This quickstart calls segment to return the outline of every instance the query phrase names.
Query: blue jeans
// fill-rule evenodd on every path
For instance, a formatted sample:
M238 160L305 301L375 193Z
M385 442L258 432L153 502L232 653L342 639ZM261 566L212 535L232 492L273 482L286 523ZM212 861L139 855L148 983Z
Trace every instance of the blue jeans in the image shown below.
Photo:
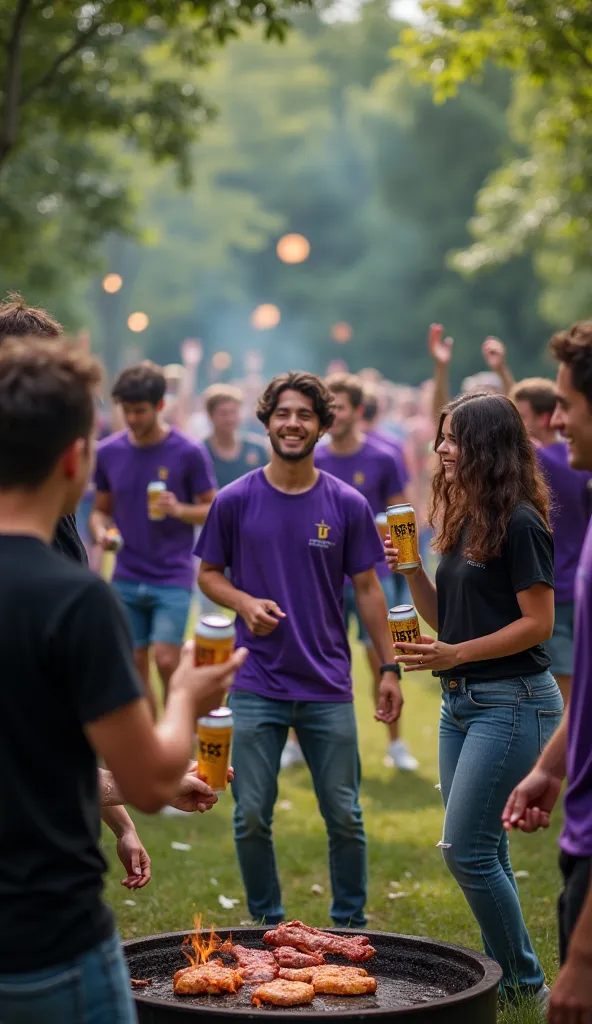
M510 863L508 836L501 824L502 811L511 792L530 770L538 756L561 722L563 703L559 689L551 673L547 671L533 676L485 682L474 682L462 679L442 680L443 698L440 728L439 767L443 801L446 808L442 842L445 862L459 885L481 929L485 950L503 969L502 989L510 998L517 989L534 992L543 985L544 975L532 946L522 914L517 887Z
M132 633L135 648L146 648L155 643L162 643L180 647L183 643L190 610L192 595L190 590L177 586L164 586L119 579L113 581L113 587L118 593L124 605Z
M277 798L280 760L290 726L294 728L311 774L318 802L328 833L330 873L333 899L329 913L336 925L362 927L365 923L364 909L367 891L366 840L359 801L360 767L353 703L297 702L268 699L244 691L233 691L229 701L234 717L232 757L236 775L232 788L235 801L234 826L236 847L250 914L256 920L274 924L285 919L271 830L274 805Z
M51 968L18 974L6 975L0 974L0 1024L135 1024L137 1018L130 989L129 975L118 936L115 935L76 959Z

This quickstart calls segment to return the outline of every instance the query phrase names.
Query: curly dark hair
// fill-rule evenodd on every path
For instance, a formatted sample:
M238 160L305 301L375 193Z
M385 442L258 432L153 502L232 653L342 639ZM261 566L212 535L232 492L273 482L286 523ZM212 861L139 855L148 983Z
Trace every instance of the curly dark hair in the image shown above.
M442 410L436 440L436 448L441 443L444 418L452 415L452 428L458 448L458 457L454 481L446 482L442 464L434 476L429 521L435 532L435 549L442 554L449 553L463 536L464 551L480 562L499 557L502 551L510 518L520 503L526 503L536 510L546 527L550 530L548 489L537 463L534 447L528 436L517 409L509 399L501 395L483 392L460 396Z
M125 368L119 375L113 385L111 394L113 399L116 403L149 403L156 406L161 402L165 395L166 389L166 379L162 368L148 360L146 360L138 364Z
M550 350L553 357L558 361L570 367L574 388L584 394L589 404L592 405L592 321L581 321L574 324L571 328L556 333L552 338L550 344Z
M324 431L332 425L334 419L333 408L333 396L319 376L303 371L290 371L277 376L270 381L258 402L256 412L258 419L267 426L283 392L290 390L296 391L311 399L314 411L319 418L320 426Z
M51 315L41 308L27 306L23 298L17 293L10 293L6 299L0 303L0 342L9 337L24 337L57 338L62 335L62 327Z

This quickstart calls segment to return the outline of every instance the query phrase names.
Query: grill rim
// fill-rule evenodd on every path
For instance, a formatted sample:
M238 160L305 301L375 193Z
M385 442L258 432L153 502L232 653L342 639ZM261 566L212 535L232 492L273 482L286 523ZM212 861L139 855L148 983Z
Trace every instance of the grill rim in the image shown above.
M424 1014L428 1007L449 1007L466 1002L468 998L477 998L490 992L500 984L502 971L498 964L481 952L443 941L400 933L339 928L325 928L326 933L349 936L360 934L367 936L372 945L386 939L402 941L409 947L431 953L448 952L450 960L466 959L474 969L476 963L483 971L483 977L468 988L432 1002L406 1007L404 1012L410 1016ZM124 953L147 952L167 940L178 939L180 943L191 931L184 930L151 935L122 941ZM195 1012L193 1008L178 1002L145 995L141 990L133 990L133 997L136 1002L147 1007L164 1008L179 1015ZM242 943L247 941L260 942L270 926L238 927L215 928L217 933L222 939L233 935ZM384 1007L356 1010L354 1005L351 1011L336 1010L322 1016L331 1019L350 1020L354 1018L383 1018L395 1012ZM219 1007L208 1004L206 1013L215 1016L235 1016L240 1019L251 1018L262 1011L253 1008L228 1006L225 1000ZM277 1020L287 1020L289 1015L282 1009L265 1008L265 1017ZM196 1013L205 1012L198 1007Z

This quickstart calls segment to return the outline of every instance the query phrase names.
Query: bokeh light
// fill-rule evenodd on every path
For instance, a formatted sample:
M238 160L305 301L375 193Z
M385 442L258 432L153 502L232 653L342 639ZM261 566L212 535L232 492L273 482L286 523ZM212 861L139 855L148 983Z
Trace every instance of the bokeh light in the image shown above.
M150 321L148 315L143 312L134 312L128 317L127 324L131 332L138 333L144 331L148 326Z
M258 330L264 330L274 328L280 323L281 316L279 308L272 304L263 304L255 308L250 319L251 326Z
M213 368L218 371L223 371L229 369L232 364L232 358L231 354L225 351L221 351L214 354L212 357L211 363Z
M289 264L298 264L303 262L308 258L310 251L310 243L304 236L295 233L291 233L284 236L278 241L276 249L279 259L283 262Z
M110 294L116 293L121 289L123 282L122 277L116 273L109 273L103 278L102 285L104 291Z
M353 336L353 329L351 325L345 322L339 322L334 324L331 330L331 336L334 341L341 344L349 342Z

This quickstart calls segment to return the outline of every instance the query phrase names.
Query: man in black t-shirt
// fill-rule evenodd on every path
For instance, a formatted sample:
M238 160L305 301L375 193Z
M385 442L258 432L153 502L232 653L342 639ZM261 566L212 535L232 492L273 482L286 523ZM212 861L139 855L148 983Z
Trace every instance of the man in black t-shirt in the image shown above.
M97 753L106 760L123 798L150 814L173 800L190 755L195 719L220 703L229 673L243 658L242 652L222 668L195 669L188 650L171 682L170 695L161 725L154 727L135 669L129 632L119 604L104 581L50 548L58 519L73 511L87 482L93 461L94 391L101 377L97 361L63 341L25 340L6 341L0 348L0 659L3 669L0 684L0 1017L1 1024L54 1024L71 1021L130 1024L135 1020L122 954L110 910L100 899L105 863L99 848L100 828Z

